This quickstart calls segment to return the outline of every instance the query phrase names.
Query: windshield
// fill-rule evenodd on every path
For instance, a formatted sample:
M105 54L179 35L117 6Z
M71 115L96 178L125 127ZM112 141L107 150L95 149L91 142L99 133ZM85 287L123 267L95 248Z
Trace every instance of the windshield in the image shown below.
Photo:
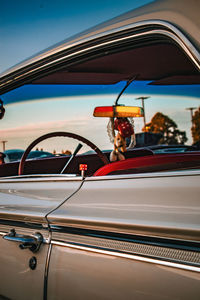
M26 85L5 94L2 97L6 111L5 115L1 122L0 137L1 135L1 150L18 149L25 150L28 145L35 139L44 134L56 131L63 131L72 132L83 136L90 140L103 150L113 149L113 145L109 137L107 125L108 125L109 118L95 118L93 115L94 108L98 106L110 106L114 105L116 98L124 87L126 83L125 80L115 84L105 85ZM133 81L120 98L118 104L122 104L128 106L135 106L144 107L145 113L145 117L140 117L134 118L134 128L137 140L136 147L145 146L144 137L144 133L147 135L146 144L151 145L163 144L174 145L192 145L198 141L195 137L191 130L193 124L191 117L198 113L200 85L181 85L161 86L151 85L146 81ZM71 153L78 142L71 140L66 140L66 138L55 138L55 141L49 140L45 141L37 146L37 150L45 151L56 154ZM162 128L165 122L170 123L168 128ZM86 148L82 148L82 153L92 149ZM175 147L174 151L179 151ZM17 152L12 155L18 155Z

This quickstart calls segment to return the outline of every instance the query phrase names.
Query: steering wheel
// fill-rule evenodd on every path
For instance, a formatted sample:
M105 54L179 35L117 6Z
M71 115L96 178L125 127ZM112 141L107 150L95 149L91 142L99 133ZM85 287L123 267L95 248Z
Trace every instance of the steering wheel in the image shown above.
M90 141L83 137L79 135L69 132L51 132L53 133L49 133L42 136L33 141L27 148L23 154L19 164L18 173L18 175L22 175L24 170L25 161L28 155L33 148L34 147L40 142L46 139L60 136L72 138L82 142L87 145L94 150L97 154L99 158L100 158L104 165L108 164L109 162L107 158L97 146Z

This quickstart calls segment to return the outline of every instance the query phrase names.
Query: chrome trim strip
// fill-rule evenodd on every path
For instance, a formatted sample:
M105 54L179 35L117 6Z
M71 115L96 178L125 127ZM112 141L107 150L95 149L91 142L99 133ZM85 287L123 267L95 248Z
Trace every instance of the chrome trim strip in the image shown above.
M134 31L139 30L143 27L147 27L146 30L148 30L148 26L159 26L163 27L167 30L173 32L176 37L184 43L188 50L196 59L196 60L200 62L200 54L187 37L174 25L166 21L161 20L157 19L150 20L140 21L119 27L117 22L116 25L117 27L113 29L106 29L109 26L105 24L105 29L103 27L97 30L102 32L96 34L91 32L82 33L82 37L70 38L72 39L57 46L56 45L51 49L39 54L32 58L25 61L2 73L1 76L2 77L6 76L18 70L18 69L27 67L28 65L36 63L38 60L42 60L54 55L62 51L66 51L71 49L71 48L80 46L93 40L99 39L105 37L109 37L110 35L114 35L118 33L122 33L126 31ZM121 20L120 23L125 21L127 20ZM9 80L8 83L13 80Z
M146 173L130 174L110 175L100 176L86 177L85 179L86 183L88 181L92 181L111 180L132 179L151 178L174 177L195 176L199 176L200 174L200 169L198 170L194 169L196 170L189 170L171 171L166 171L156 172Z
M111 34L122 33L128 29L135 30L139 30L141 26L153 25L162 26L167 29L163 29L157 30L158 29L148 31L148 27L146 32L140 33L135 33L129 36L124 37L105 42L103 42L100 44L83 49L54 60L43 65L28 71L19 75L15 77L11 80L10 79L6 82L0 84L0 87L10 83L11 82L17 80L22 77L26 76L36 71L42 70L47 67L55 64L61 62L67 58L71 58L77 55L82 54L95 49L112 44L118 43L122 41L149 35L156 34L163 35L169 37L177 43L185 52L187 56L191 59L198 69L200 69L200 54L190 41L183 34L183 33L170 23L156 20L152 20L152 21L137 23L136 24L123 27L120 29L118 28L114 30L109 31L105 34L106 33L101 33L100 37L103 36L108 36ZM60 49L59 47L59 51L63 51L82 44L82 43L86 43L88 39L83 40L83 41L69 45ZM98 34L96 37L89 37L89 41L99 38ZM49 54L45 57L48 57L58 52L54 50L53 54ZM25 64L25 67L30 64L31 63ZM37 56L34 60L37 61Z
M136 243L157 246L165 247L182 250L196 251L200 251L200 239L189 239L189 240L177 238L170 236L166 237L161 235L163 234L158 235L146 234L139 234L131 232L113 231L106 231L102 229L92 228L87 227L83 228L84 227L69 226L69 224L66 226L50 224L50 231L52 232L54 239L69 242L69 238L75 238L79 237L83 239L85 238L84 242L88 242L88 238L97 238L101 241L109 241L107 240L116 241L120 241Z
M140 30L143 27L147 27L146 30L148 30L148 26L159 26L164 27L165 30L173 32L173 33L187 45L187 47L197 58L200 62L200 55L196 48L193 45L189 40L176 26L171 23L157 19L153 19L151 20L140 21L126 25L112 29L108 30L104 30L103 32L96 34L91 35L90 37L84 38L83 39L73 43L73 40L71 45L69 45L69 42L61 45L53 49L52 50L53 53L49 55L52 55L58 53L58 52L67 50L71 48L91 41L95 39L99 39L100 38L105 37L119 33L122 33L126 31ZM44 52L44 57L42 58L45 58L45 54ZM37 61L37 57L35 60Z
M106 46L116 43L122 42L123 41L150 35L163 35L169 37L182 47L182 48L190 59L194 62L198 69L200 69L200 65L199 60L200 62L200 56L197 51L195 57L193 54L190 50L192 44L189 48L182 40L180 40L178 36L165 30L150 30L152 31L141 33L135 34L130 36L121 38L114 40L105 42L98 45L92 46L89 47L78 51L63 57L57 59L47 63L41 67L42 66L38 67L26 72L26 75L30 74L38 70L42 70L42 69L52 65L53 64L59 63L66 59L75 57L78 55L86 53L89 51L97 49ZM23 74L19 75L14 78L14 80L17 80L24 76L24 72Z
M54 240L51 242L53 246L54 245L67 247L80 250L92 252L119 257L144 262L156 264L168 267L171 267L185 270L189 271L198 272L200 273L200 267L197 267L189 265L185 265L183 264L170 262L156 259L149 258L141 256L129 254L122 253L105 250L102 249L92 248L84 246L69 244L70 243L59 242Z
M5 228L3 227L8 226L15 227L15 226L20 228L20 227L29 229L40 230L46 230L48 229L48 225L43 223L33 223L24 221L20 221L11 219L1 219L0 217L0 228Z
M150 178L150 177L155 178L159 177L186 176L190 175L191 176L200 175L200 170L196 169L195 170L191 170L169 171L156 172L148 173L133 174L117 175L108 175L104 176L88 177L82 178L84 177L78 176L71 177L71 175L65 174L59 174L53 175L55 174L27 175L16 176L4 177L0 177L0 184L3 183L13 183L40 182L53 182L74 181L81 181L79 182L88 181L93 181L104 180L117 179L117 180L121 179L125 179Z
M16 176L0 177L0 183L10 182L8 183L24 182L49 182L70 181L81 181L83 180L82 176L78 176L74 174L45 174L37 175L34 174L30 175L24 175Z
M112 235L114 234L107 235L102 232L89 231L85 231L78 233L65 233L61 231L56 231L52 228L53 233L52 237L54 241L55 240L72 244L101 249L117 252L143 256L148 257L155 259L159 259L163 260L172 261L175 263L180 263L194 265L200 267L200 243L188 242L159 238L151 238L151 236L144 238L137 236L118 234Z
M87 48L68 55L65 57L60 58L49 63L45 64L45 67L63 60L67 57L68 58L70 58L83 53L87 53L87 51L89 51L113 44L132 39L150 35L163 35L169 37L177 43L183 49L190 59L194 62L198 69L200 69L200 55L198 52L189 41L182 35L183 39L181 40L179 36L178 36L172 32L167 32L169 31L161 29L159 30L151 30L147 32L139 33L109 41L93 46ZM24 75L23 74L21 75L14 78L17 79ZM191 48L195 51L195 55L192 53ZM33 70L34 71L38 69L39 68L37 68ZM187 44L191 44L188 47ZM40 70L43 67L39 67ZM33 71L28 71L31 73Z

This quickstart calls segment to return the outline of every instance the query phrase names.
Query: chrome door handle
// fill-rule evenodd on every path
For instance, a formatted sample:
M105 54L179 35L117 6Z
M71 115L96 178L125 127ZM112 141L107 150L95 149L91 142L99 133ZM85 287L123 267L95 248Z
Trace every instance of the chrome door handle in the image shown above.
M4 239L10 241L19 242L19 248L23 250L24 249L29 249L34 253L38 251L43 241L43 235L38 232L37 232L33 235L32 236L19 234L16 233L15 229L12 229L9 233L3 236Z

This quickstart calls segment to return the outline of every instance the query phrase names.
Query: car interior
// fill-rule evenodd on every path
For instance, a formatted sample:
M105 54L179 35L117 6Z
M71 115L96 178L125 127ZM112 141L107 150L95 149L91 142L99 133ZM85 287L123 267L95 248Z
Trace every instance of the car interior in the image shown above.
M48 113L49 103L60 97L66 97L66 102L72 103L67 99L70 95L72 100L82 96L89 99L90 128L93 132L94 140L87 134L79 133L82 123L72 132L71 126L58 128L56 124L55 129L48 131L45 127L41 135L37 134L30 136L29 142L23 147L24 153L20 161L14 161L0 164L0 177L37 174L81 174L80 165L88 165L83 176L98 176L181 170L200 168L200 154L198 147L186 145L184 143L163 145L151 141L147 144L150 134L141 125L137 135L141 134L146 142L140 144L135 141L130 142L134 129L134 125L139 119L143 120L144 116L141 103L134 101L134 107L128 97L135 98L143 93L149 97L165 95L164 102L167 97L189 97L195 102L198 98L200 83L200 75L194 63L183 51L179 46L165 37L159 36L152 38L148 38L131 42L131 40L125 41L116 46L107 45L96 50L92 49L90 55L81 55L56 65L53 69L49 68L43 73L32 75L13 91L6 92L1 96L5 109L5 115L1 122L8 121L7 112L12 105L26 104L28 101L37 103L39 98L44 100L49 97L47 108L37 113L43 113L43 118ZM34 150L39 142L57 136L75 139L75 149L69 154L43 158L27 159L29 152ZM128 126L133 132L122 136L125 143L125 151L117 150L110 145L109 150L98 144L102 136L107 137L113 135L113 141L122 126ZM78 109L86 110L83 101L74 105L74 117L78 119ZM89 151L81 152L82 143L89 146ZM55 107L49 118L54 119L58 113ZM95 127L98 122L104 122L104 130ZM105 99L101 101L107 94L111 100L107 103ZM92 99L96 97L99 99L92 107ZM128 107L132 107L140 111L128 111ZM116 113L124 106L124 113ZM0 129L6 134L6 125ZM99 116L95 111L103 111ZM110 119L111 124L105 128ZM111 114L107 112L110 108L112 110ZM82 90L76 97L76 92ZM73 113L69 110L66 114ZM168 108L172 109L169 103ZM93 90L97 87L97 92ZM121 124L122 119L125 123ZM25 133L26 137L30 135Z

